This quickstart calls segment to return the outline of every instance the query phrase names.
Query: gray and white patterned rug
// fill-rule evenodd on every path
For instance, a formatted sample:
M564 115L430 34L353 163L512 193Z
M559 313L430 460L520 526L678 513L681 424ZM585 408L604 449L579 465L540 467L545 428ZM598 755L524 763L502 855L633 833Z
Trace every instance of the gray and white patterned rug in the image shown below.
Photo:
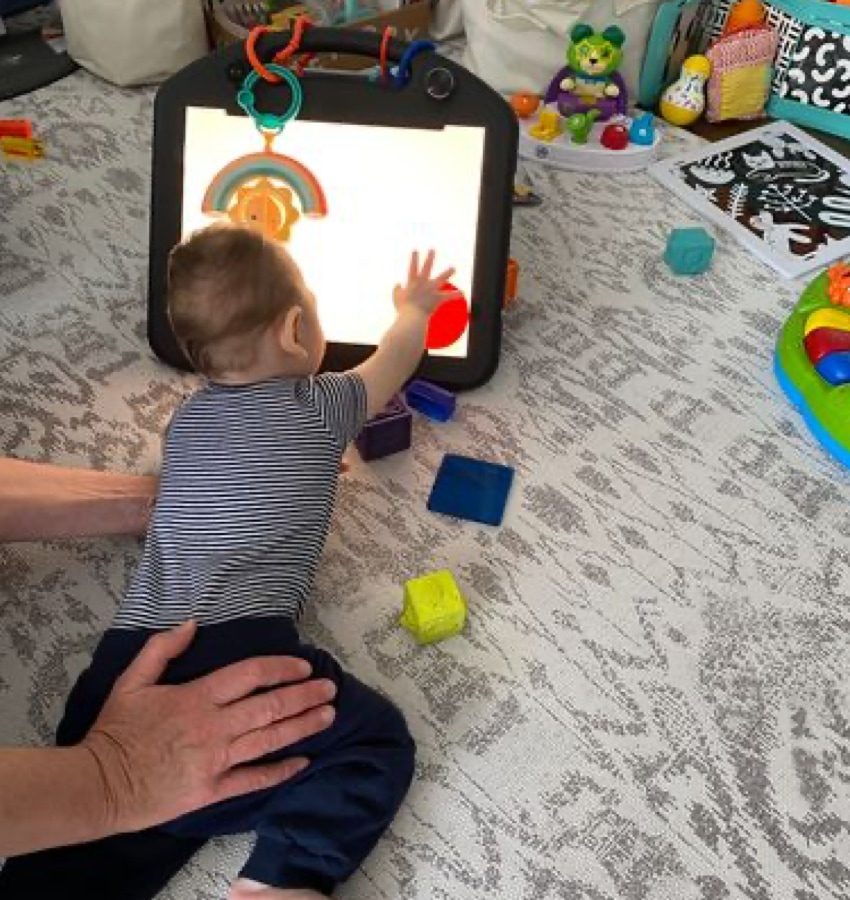
M513 248L522 265L521 300L505 320L504 359L491 384L461 399L456 420L443 426L416 420L413 451L371 466L356 462L344 485L305 630L361 678L389 694L406 713L420 748L416 782L393 827L356 877L338 893L341 898L632 900L837 900L850 896L850 474L819 451L770 374L773 339L798 293L722 235L711 274L680 281L660 261L666 231L693 216L645 174L597 177L533 170L545 207L516 214ZM161 426L192 381L156 363L145 344L145 302L151 91L120 91L79 72L46 90L0 105L0 117L29 115L46 143L48 158L38 165L0 167L0 450L17 457L145 472L156 469ZM140 551L136 541L116 539L0 547L0 743L49 741L67 691L115 606ZM496 530L434 517L424 505L436 468L445 452L475 454L517 467L517 477L504 526ZM404 579L444 566L454 570L469 600L472 617L462 637L419 649L396 625ZM247 838L210 844L163 895L171 900L219 898L246 852Z

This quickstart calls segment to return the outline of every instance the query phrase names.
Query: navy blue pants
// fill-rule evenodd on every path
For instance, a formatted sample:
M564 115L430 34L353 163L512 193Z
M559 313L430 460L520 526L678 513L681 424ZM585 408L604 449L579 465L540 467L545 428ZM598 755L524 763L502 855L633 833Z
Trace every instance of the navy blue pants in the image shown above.
M370 852L395 815L412 780L415 747L402 716L393 704L343 671L328 653L300 643L294 624L289 621L264 618L201 627L189 651L170 665L162 682L180 684L250 656L282 654L304 658L312 664L314 677L329 678L337 684L336 719L330 728L266 759L305 755L311 760L309 768L280 786L219 803L156 828L68 848L62 848L11 858L0 872L0 899L5 900L52 898L67 900L142 900L153 897L211 836L255 830L257 842L240 875L281 888L309 888L327 893L352 874ZM60 746L77 743L89 730L115 682L152 632L115 630L106 633L71 693L56 737Z

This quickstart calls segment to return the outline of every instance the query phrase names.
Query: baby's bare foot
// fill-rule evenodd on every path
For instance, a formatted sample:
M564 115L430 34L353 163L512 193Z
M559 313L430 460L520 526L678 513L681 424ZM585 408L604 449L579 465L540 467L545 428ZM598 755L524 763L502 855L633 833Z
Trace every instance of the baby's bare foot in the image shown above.
M227 900L328 900L326 896L309 889L284 889L276 888L245 878L238 878L231 887Z

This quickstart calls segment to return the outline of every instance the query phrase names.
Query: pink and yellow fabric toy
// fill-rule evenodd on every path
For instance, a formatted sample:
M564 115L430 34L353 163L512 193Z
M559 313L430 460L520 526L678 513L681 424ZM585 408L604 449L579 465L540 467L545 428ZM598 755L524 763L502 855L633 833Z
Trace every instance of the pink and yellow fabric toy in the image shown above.
M770 90L773 63L777 48L777 33L765 24L764 6L757 0L741 0L730 12L724 35L706 53L713 69L708 85L708 103L706 118L713 122L763 118Z

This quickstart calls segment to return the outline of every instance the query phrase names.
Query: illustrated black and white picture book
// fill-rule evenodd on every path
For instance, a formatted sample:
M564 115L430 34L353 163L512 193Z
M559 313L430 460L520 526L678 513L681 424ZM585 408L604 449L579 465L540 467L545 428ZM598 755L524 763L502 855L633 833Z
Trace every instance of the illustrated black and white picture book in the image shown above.
M787 122L776 122L723 141L707 145L685 155L660 162L649 168L652 175L710 220L734 234L747 247L786 277L796 277L823 267L850 252L850 161Z

